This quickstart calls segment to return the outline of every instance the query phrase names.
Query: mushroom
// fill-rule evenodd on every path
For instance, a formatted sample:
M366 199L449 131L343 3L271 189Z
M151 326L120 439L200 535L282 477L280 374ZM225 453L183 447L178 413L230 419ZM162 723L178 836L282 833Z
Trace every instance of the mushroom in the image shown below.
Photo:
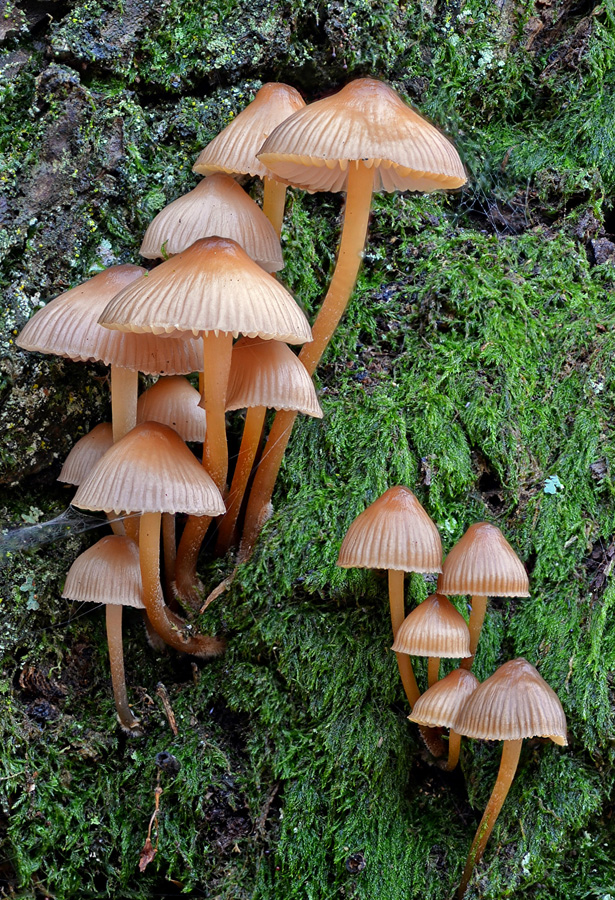
M243 337L233 347L226 407L228 411L247 408L244 430L230 490L226 500L227 510L219 525L216 553L223 554L231 545L238 516L263 430L267 408L297 410L313 417L322 418L322 413L311 378L298 358L287 345L280 341Z
M438 681L440 658L464 658L470 656L468 626L463 618L446 597L436 592L422 602L405 618L398 631L392 649L397 653L403 653L412 656L423 656L428 658L428 682L429 688Z
M161 514L180 511L199 516L214 516L222 514L224 507L220 494L210 478L175 431L159 423L149 422L138 425L104 455L78 489L73 502L79 508L111 511L126 510L140 513L139 553L143 590L143 601L150 621L156 631L166 642L179 651L203 657L220 655L226 646L222 640L203 635L188 635L178 628L178 621L165 606L159 579L159 551Z
M256 156L265 139L273 132L276 127L293 113L306 105L296 89L286 84L270 82L262 86L256 94L254 100L202 150L192 170L205 176L215 172L246 174L261 177L264 183L263 212L272 224L278 237L280 236L284 212L286 185L275 178L272 173Z
M312 375L344 312L355 284L363 254L373 190L402 190L425 191L458 188L466 182L465 171L455 148L441 133L406 104L388 85L371 78L362 78L350 83L337 93L295 112L270 135L258 154L260 160L282 180L310 191L346 191L346 206L337 263L327 294L314 324L312 345L303 348L300 358ZM297 414L281 411L276 417L250 494L243 537L243 558L248 556L259 532L263 509L270 502L281 461Z
M395 639L405 618L404 605L404 573L408 571L429 573L441 571L442 547L437 529L413 493L405 486L396 486L389 489L357 517L350 527L341 545L337 564L345 568L353 567L383 569L388 570L390 610L393 635ZM407 698L412 707L420 695L409 656L405 653L396 652L398 667Z
M458 763L461 739L461 735L453 729L452 724L466 700L478 687L480 683L472 673L462 668L458 668L431 686L419 697L408 718L419 725L421 729L432 728L449 728L448 760L445 768L451 772Z
M462 667L470 669L473 663L486 611L488 596L509 597L529 597L529 581L524 566L497 526L483 522L470 526L459 542L454 546L444 560L442 573L438 580L438 591L447 595L471 595L471 613L469 623L471 656L462 663Z
M57 480L63 483L78 486L113 443L112 427L111 423L100 423L76 442L70 451L63 465Z
M150 259L157 259L176 254L186 249L197 239L214 236L235 240L265 271L272 273L284 268L279 238L273 227L260 208L230 175L218 173L203 179L192 191L168 204L151 222L145 234L140 250L141 255Z
M103 538L83 553L74 561L67 574L62 597L75 601L101 603L106 605L106 625L112 683L118 719L123 730L132 735L143 734L139 721L133 714L129 707L125 681L122 633L122 613L124 605L144 610L138 547L129 537L113 535Z
M546 737L562 747L566 745L566 718L558 697L533 666L522 657L503 664L470 696L453 721L452 728L461 735L484 740L503 740L502 757L496 782L472 844L459 889L459 897L463 898L474 867L481 857L513 780L517 767L523 739L532 736Z

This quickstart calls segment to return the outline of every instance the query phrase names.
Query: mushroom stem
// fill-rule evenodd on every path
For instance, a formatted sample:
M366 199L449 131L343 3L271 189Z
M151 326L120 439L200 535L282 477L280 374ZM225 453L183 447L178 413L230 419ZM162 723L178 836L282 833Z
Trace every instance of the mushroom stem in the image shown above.
M225 415L226 396L231 359L232 334L228 332L215 333L203 333L204 357L203 385L201 405L205 409L207 427L203 451L203 465L220 491L224 496L228 466L228 456ZM209 516L189 516L178 546L175 575L176 588L180 597L184 600L192 603L196 601L197 580L196 571L199 552L211 520Z
M436 657L428 657L428 687L432 687L439 680L440 658Z
M225 649L225 642L217 638L204 635L186 636L175 623L179 621L177 617L171 615L164 603L159 574L159 556L161 516L160 512L147 512L141 516L139 543L141 573L143 588L143 602L146 608L148 617L156 632L171 646L178 651L205 658L221 655Z
M226 499L227 510L220 522L216 550L217 555L224 555L232 543L235 528L262 434L266 415L266 406L248 408L245 421L241 444L229 493Z
M106 625L109 655L112 684L117 714L122 729L128 733L139 736L143 733L140 724L140 720L135 717L129 707L125 680L122 633L122 617L123 607L120 605L106 604Z
M176 537L175 516L171 513L162 513L162 520L163 551L164 567L164 572L165 594L168 603L174 595L175 566L177 553L176 544Z
M222 494L225 492L228 466L228 455L225 418L226 396L231 361L232 335L229 331L216 334L212 332L202 332L204 351L204 382L201 406L205 409L207 430L203 447L203 465Z
M113 365L111 365L111 393L113 438L114 444L135 427L137 415L138 371Z
M314 372L345 310L355 285L362 260L366 240L373 187L374 171L360 160L349 162L346 206L337 264L327 293L312 329L313 341L304 345L299 356L311 376ZM249 498L239 560L246 561L250 556L264 519L263 511L270 502L280 466L297 413L293 411L277 411L261 461L258 467Z
M479 640L486 612L488 598L485 596L472 596L470 617L468 625L470 633L470 651L472 655L466 658L461 661L461 667L467 670L471 670Z
M449 742L448 759L446 767L446 771L452 771L457 766L459 758L461 742L461 735L450 728L449 737Z
M276 232L278 239L280 238L284 214L286 194L286 185L273 178L265 176L263 180L264 184L263 211Z
M459 900L463 898L475 865L480 861L486 845L507 795L517 769L522 743L522 739L504 741L500 766L496 782L472 844L458 892Z
M404 571L389 570L388 574L389 586L389 596L391 620L394 639L397 637L397 633L405 618L404 603ZM396 652L398 667L406 696L412 708L420 696L413 670L410 656L406 653Z

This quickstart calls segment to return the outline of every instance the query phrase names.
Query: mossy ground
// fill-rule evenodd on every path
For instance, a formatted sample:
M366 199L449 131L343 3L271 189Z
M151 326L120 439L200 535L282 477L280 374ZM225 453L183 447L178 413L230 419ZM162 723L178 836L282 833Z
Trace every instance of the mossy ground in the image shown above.
M101 611L66 607L60 596L65 569L90 539L87 534L3 559L2 615L0 879L5 895L27 898L176 896L392 900L452 897L500 759L498 746L466 743L460 773L446 774L432 764L410 724L390 645L385 582L379 574L336 567L338 546L351 520L388 486L402 482L417 492L449 548L473 520L498 523L531 571L531 598L491 603L475 669L482 679L513 655L526 655L560 695L569 721L569 748L526 741L517 778L467 897L608 898L615 894L613 673L615 669L613 558L614 372L613 118L615 25L612 4L469 2L414 5L347 3L180 4L170 1L157 13L147 4L66 4L50 25L29 8L7 7L3 41L2 181L0 278L4 296L0 372L4 520L12 526L50 518L66 506L66 494L52 484L61 459L81 428L100 420L108 408L102 370L28 358L13 349L13 334L39 304L107 264L136 259L141 232L158 208L195 184L189 168L198 150L272 77L298 85L309 99L357 74L383 74L453 136L470 171L469 185L458 196L376 197L364 267L350 308L317 376L325 419L300 423L287 452L270 521L249 564L201 619L202 629L227 633L230 649L223 660L197 667L148 648L137 617L126 616L126 658L131 700L148 727L145 739L130 742L115 730ZM342 200L291 192L283 239L287 282L310 313L318 306L333 264ZM158 854L142 873L137 867L160 783ZM228 572L233 561L203 559L201 575L209 588ZM165 684L179 731L173 735L156 688ZM422 600L434 582L410 576L409 598ZM159 752L173 753L181 767L175 776L155 764ZM546 494L545 480L556 474L564 488Z

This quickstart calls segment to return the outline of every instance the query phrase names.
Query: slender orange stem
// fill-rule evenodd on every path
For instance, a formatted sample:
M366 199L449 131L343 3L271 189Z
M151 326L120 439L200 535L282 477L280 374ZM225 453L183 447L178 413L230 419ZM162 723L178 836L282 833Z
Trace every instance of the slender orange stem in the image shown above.
M264 185L263 212L275 230L279 240L283 223L286 195L286 185L274 179L264 176Z
M159 574L159 557L161 513L145 513L141 516L139 546L140 552L140 564L143 587L143 600L150 623L167 644L180 651L205 658L223 654L226 642L213 637L204 635L189 635L176 625L178 618L171 615L164 603Z
M461 735L451 729L449 733L449 744L448 761L446 767L447 771L452 771L457 766L459 758L461 742Z
M312 328L313 340L302 348L299 357L312 376L346 308L355 285L363 256L373 189L373 169L366 167L361 160L349 165L346 205L343 228L337 262L333 277L320 311ZM280 410L276 415L250 494L240 554L242 560L249 558L265 518L265 510L270 502L281 462L297 413Z
M428 657L428 687L432 687L439 680L440 658L434 657Z
M498 816L514 778L518 764L523 739L516 740L504 741L500 766L496 782L472 844L458 892L459 900L463 898L474 868L481 858Z
M123 607L119 605L107 604L106 609L106 626L112 684L117 714L122 729L128 733L138 736L143 734L139 720L132 713L128 701L125 679L122 630L122 619Z
M114 444L136 426L138 383L138 371L111 365L111 390L113 438Z
M176 543L176 533L175 516L171 513L164 513L162 516L162 525L163 547L164 571L165 594L168 603L174 595L175 569L177 550Z
M216 553L223 556L232 544L235 529L245 492L262 435L266 412L266 406L248 408L245 421L241 444L231 485L226 501L227 510L219 525Z
M388 570L390 612L394 640L397 636L397 633L405 618L404 599L404 571ZM405 693L412 708L420 696L420 692L417 685L410 656L406 653L396 652L397 663Z
M460 667L467 670L471 670L476 652L484 620L486 612L488 598L485 596L472 596L471 611L468 626L470 633L470 651L472 656L466 658L461 661Z

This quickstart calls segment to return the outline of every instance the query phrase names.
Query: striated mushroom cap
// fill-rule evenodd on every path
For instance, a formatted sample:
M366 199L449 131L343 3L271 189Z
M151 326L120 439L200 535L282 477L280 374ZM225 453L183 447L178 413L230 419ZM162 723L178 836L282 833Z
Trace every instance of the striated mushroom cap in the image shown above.
M451 727L461 735L484 740L517 740L534 736L547 737L562 746L567 743L565 714L558 697L533 666L522 657L503 664L473 693L459 713Z
M184 376L168 376L160 379L139 397L137 405L137 422L155 421L167 425L178 433L183 441L205 442L206 420L205 412L199 405L201 399L200 394Z
M282 83L268 83L262 86L251 103L202 150L193 167L193 171L203 175L219 172L255 175L263 178L272 174L256 155L265 140L277 126L297 110L306 105L297 89Z
M191 247L168 260L118 294L103 311L99 322L109 328L124 331L170 334L176 331L198 333L221 332L299 343L312 340L311 329L304 314L287 290L253 261L235 241L212 237L196 241Z
M206 178L190 192L167 205L151 222L145 234L140 251L141 255L152 260L179 253L201 238L215 236L233 239L267 272L276 272L284 267L280 243L273 227L260 208L231 176L219 173Z
M321 419L323 415L312 380L303 364L287 345L280 341L265 341L259 338L241 338L233 347L227 395L226 410L232 410L253 407L265 407L280 410L295 410Z
M74 561L67 574L62 597L79 602L91 602L132 607L141 609L145 608L142 599L142 585L138 546L132 539L122 536L112 535L103 538L83 553Z
M78 486L84 479L103 455L113 445L112 423L100 423L84 436L73 446L64 463L57 480L61 482Z
M346 191L348 167L360 159L374 168L374 190L402 190L429 191L459 187L467 181L463 165L454 146L440 131L420 116L387 85L373 78L362 78L351 82L335 94L300 109L276 128L260 149L257 157L282 181L311 191Z
M167 426L154 422L146 422L135 427L104 455L78 489L72 503L79 508L109 512L182 512L198 516L217 516L225 513L225 507L219 492L213 481L196 459L176 432Z
M396 486L389 489L363 512L351 525L341 545L338 561L338 565L345 567L371 568L425 573L441 571L442 550L440 537L436 527L412 492L404 486Z
M437 593L432 595L422 602L405 618L398 631L391 650L416 656L447 658L463 658L470 657L470 635L468 627L464 619L447 598Z
M475 676L466 669L458 668L437 682L420 696L408 717L412 721L425 726L450 728L467 700L481 684Z
M123 334L101 327L98 321L100 314L114 296L128 286L147 276L146 269L133 265L122 265L109 268L51 301L31 318L20 334L16 342L22 349L54 354L82 362L97 360L107 364L151 374L181 374L202 370L202 342L191 335L176 335L170 340L164 340L152 334L145 335Z
M441 575L438 581L438 591L448 595L461 595L519 597L529 596L529 581L524 566L497 526L483 522L470 526L459 542L451 549L444 562Z

